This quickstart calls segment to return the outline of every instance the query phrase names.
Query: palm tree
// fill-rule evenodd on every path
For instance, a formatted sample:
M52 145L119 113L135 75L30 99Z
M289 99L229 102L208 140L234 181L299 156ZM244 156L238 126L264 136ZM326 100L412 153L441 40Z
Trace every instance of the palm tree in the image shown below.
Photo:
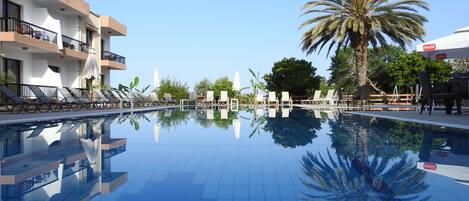
M367 58L369 44L374 48L388 45L387 38L396 43L400 46L405 49L406 45L416 40L421 40L425 33L423 25L428 20L417 12L417 8L429 10L429 5L423 0L397 0L393 1L389 0L314 0L305 4L302 10L303 15L315 14L314 17L304 22L300 27L301 29L313 26L306 31L302 38L302 48L308 55L316 51L320 51L329 44L328 50L328 54L334 46L338 50L342 47L350 46L354 49L357 80L361 99L365 98L365 88L368 82L367 72L368 68Z
M350 160L348 157L337 154L334 156L327 150L327 156L323 156L319 153L316 155L309 152L303 157L302 161L303 171L306 177L302 178L302 182L311 192L304 192L305 196L305 200L314 200L318 199L325 200L423 200L427 200L430 198L422 194L428 187L424 180L426 173L416 168L415 161L410 159L406 153L397 160L386 157L375 156L362 162L354 159Z

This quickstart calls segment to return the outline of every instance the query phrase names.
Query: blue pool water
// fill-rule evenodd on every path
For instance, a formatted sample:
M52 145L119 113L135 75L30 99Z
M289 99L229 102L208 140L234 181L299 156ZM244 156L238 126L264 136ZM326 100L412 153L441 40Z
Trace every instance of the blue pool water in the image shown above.
M179 200L214 201L237 200L469 200L469 131L358 116L344 113L311 111L285 108L281 109L254 108L239 111L219 110L170 110L79 119L69 119L51 122L39 122L14 125L0 126L1 160L0 170L1 200L120 200Z

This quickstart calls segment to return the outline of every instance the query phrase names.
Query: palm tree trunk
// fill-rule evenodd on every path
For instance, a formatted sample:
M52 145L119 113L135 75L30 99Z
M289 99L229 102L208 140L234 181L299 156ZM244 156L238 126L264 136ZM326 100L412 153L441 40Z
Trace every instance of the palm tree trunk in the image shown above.
M355 49L356 71L357 81L359 93L358 93L360 100L366 100L368 95L367 87L367 83L368 59L368 44L367 37L361 37L363 38L359 41L354 49Z

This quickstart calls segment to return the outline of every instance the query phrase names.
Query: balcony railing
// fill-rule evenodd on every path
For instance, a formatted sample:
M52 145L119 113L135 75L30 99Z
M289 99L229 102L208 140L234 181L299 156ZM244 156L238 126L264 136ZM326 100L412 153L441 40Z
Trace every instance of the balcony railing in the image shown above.
M114 61L122 64L126 64L126 60L125 57L121 56L111 52L107 51L103 51L102 56L102 60L105 60Z
M89 52L89 48L88 44L85 43L67 36L63 35L62 34L63 47L65 48L69 48L78 51L82 52L87 53Z
M46 41L52 43L57 43L57 33L30 23L14 18L0 18L0 26L1 32L16 32L20 34L28 36L39 40Z

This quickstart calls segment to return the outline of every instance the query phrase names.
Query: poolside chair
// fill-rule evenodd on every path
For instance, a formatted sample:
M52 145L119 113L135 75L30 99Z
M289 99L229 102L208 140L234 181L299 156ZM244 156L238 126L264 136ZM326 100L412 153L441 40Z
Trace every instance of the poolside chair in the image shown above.
M256 97L256 101L255 99L256 104L261 103L265 105L266 103L264 96L260 94L257 94Z
M158 106L160 103L158 96L159 95L154 92L151 92L148 97L149 97L150 103L155 106Z
M423 95L420 100L421 106L420 114L421 115L427 104L429 107L429 115L431 115L433 109L433 105L435 101L444 101L446 109L446 114L451 114L453 108L453 104L455 100L458 114L461 114L461 106L462 98L461 93L460 86L457 82L437 83L431 83L430 74L427 70L418 74L419 77L422 83L422 89Z
M196 92L190 92L189 94L189 98L187 99L181 99L180 101L180 105L185 106L183 105L188 105L190 103L194 103L194 105L197 105L197 96Z
M112 107L118 102L116 100L112 100L106 97L101 90L94 90L94 93L96 97L95 101L96 100L97 102L104 103L102 104L106 107L108 104L111 108Z
M279 102L276 96L276 92L269 92L268 97L267 104L270 105L271 103L278 104Z
M220 93L220 97L218 101L217 102L218 105L220 105L220 103L225 103L227 105L229 104L229 100L228 93L227 91L221 91Z
M96 101L93 101L83 95L80 89L68 87L65 87L72 95L80 101L89 105L91 109L92 108L94 107L99 109L103 109L104 108L104 104L100 102Z
M326 97L322 98L321 101L323 104L327 104L331 105L334 104L335 99L334 101L335 90L328 90L327 95L326 93Z
M42 102L39 100L26 99L22 98L17 95L7 87L5 86L0 86L0 92L8 99L5 101L0 102L7 108L10 106L9 112L12 113L21 113L22 111L31 112L35 112L39 111L42 112L46 112L49 110L47 102ZM48 109L46 110L41 110L44 106ZM34 109L29 108L34 105Z
M132 100L134 105L134 106L139 107L145 106L145 101L140 99L132 94L133 93L130 93L126 91L116 90L116 92L120 94L124 99Z
M70 110L71 109L74 111L78 111L82 109L82 107L88 104L90 104L89 103L81 101L81 100L75 98L67 89L63 88L58 88L58 90L63 97L63 100L64 104L62 108L62 111L66 106L70 106ZM66 110L68 110L68 109L64 109Z
M62 103L56 98L51 98L45 95L41 89L37 86L32 85L28 85L28 87L33 93L37 99L37 101L42 103L48 106L46 113L48 110L52 110L53 112L57 112L61 110L62 108Z
M202 102L206 103L210 103L212 106L215 100L214 97L214 91L207 91L206 93L206 97L204 101Z
M115 90L106 90L108 94L109 93L120 102L119 107L122 108L126 106L132 108L133 108L134 104L133 100L126 98L122 97L121 94L120 94Z
M309 98L305 100L301 100L301 103L304 104L316 104L320 102L321 100L321 90L316 90L314 93L313 97L309 97Z
M280 104L284 105L282 104L286 103L289 105L292 105L293 103L293 101L289 95L289 92L284 91L281 93L282 95L280 103Z
M176 104L176 103L175 99L174 101L171 94L169 93L164 93L164 102L168 104Z

